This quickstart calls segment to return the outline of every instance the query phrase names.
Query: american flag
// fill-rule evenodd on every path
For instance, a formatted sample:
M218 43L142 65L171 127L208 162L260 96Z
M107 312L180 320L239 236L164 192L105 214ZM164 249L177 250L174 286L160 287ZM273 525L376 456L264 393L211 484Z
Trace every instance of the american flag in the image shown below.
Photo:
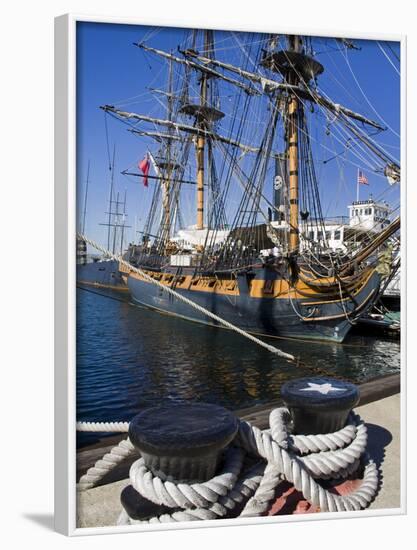
M358 184L362 184L369 185L367 177L364 175L362 171L358 170L358 174L357 179Z

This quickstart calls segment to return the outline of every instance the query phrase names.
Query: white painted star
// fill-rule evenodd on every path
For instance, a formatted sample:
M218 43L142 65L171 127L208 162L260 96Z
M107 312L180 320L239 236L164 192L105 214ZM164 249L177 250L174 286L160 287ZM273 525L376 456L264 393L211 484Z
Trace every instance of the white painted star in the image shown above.
M335 387L330 383L317 384L308 382L309 387L303 388L299 391L316 391L322 394L327 395L329 392L334 391L344 391L344 389Z

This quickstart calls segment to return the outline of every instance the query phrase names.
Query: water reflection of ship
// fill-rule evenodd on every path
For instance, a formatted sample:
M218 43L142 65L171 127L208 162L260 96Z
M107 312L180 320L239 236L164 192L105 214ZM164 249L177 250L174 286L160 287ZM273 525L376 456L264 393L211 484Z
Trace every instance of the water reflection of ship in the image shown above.
M202 326L181 321L181 327L173 316L159 317L144 308L133 308L126 302L126 310L118 316L117 333L123 336L123 348L127 354L123 359L122 368L125 376L130 372L123 390L124 398L137 410L149 405L149 392L155 392L155 398L164 398L174 400L211 400L228 404L240 403L240 407L275 398L282 384L290 378L311 375L310 367L303 367L304 363L337 375L359 380L368 376L367 362L363 360L363 351L367 357L375 357L380 364L375 372L387 370L386 357L392 343L369 338L353 337L346 343L318 342L286 341L286 350L300 358L300 366L294 371L294 366L272 356L266 351L255 349L249 346L242 352L242 343L238 336L223 330L207 330ZM146 396L146 400L138 390L138 378ZM155 342L166 342L170 345L158 346ZM128 378L134 382L129 386ZM200 344L195 347L196 338ZM181 339L177 338L180 330Z
M252 397L260 400L266 395L272 398L279 387L275 374L280 373L279 377L291 376L291 365L270 357L267 351L248 349L247 354L239 359L239 366L235 359L240 356L242 343L239 337L226 331L207 330L202 326L183 322L179 328L177 320L171 316L162 317L156 316L145 308L139 307L136 313L134 307L127 316L121 315L118 330L126 340L125 348L135 350L140 342L140 349L135 353L136 359L124 368L129 370L135 383L130 390L128 384L125 391L129 393L129 399L140 408L145 405L137 394L136 381L140 371L141 383L151 388L157 388L158 397L174 400L207 400L207 394L215 402L220 402L232 405L237 402L246 402L242 396L246 395L249 404ZM155 346L155 342L169 342L168 346ZM263 363L261 368L253 369L255 364ZM195 340L198 336L200 345L195 348ZM137 316L137 324L131 321ZM182 338L177 338L180 329ZM227 353L222 352L227 344ZM146 324L146 335L142 333Z
M211 400L231 404L239 402L241 407L268 399L275 399L282 384L290 378L311 375L310 368L302 366L314 364L318 369L355 379L366 375L360 350L366 351L366 356L382 356L380 369L387 369L384 360L387 342L354 337L342 345L330 342L306 342L306 346L299 340L286 340L286 350L300 358L300 365L295 371L293 366L273 357L268 352L247 347L242 355L242 343L238 336L226 331L207 330L202 326L181 322L180 326L173 316L159 317L140 307L136 310L127 304L126 314L119 315L118 333L123 335L125 349L129 349L135 355L122 366L124 371L130 371L130 377L135 383L131 386L127 383L123 391L131 404L138 409L147 405L137 390L137 379L139 375L141 386L154 389L158 397L174 400ZM167 346L156 346L154 342L168 342ZM196 337L200 345L195 347ZM181 340L177 337L180 330Z

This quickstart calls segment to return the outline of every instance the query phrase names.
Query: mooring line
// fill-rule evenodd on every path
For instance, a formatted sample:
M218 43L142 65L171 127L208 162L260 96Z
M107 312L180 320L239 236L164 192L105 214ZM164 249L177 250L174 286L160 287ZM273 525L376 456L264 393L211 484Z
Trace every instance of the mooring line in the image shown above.
M121 257L114 254L86 236L82 234L78 233L77 238L82 239L100 252L105 256L118 262L126 267L130 270L138 274L146 280L151 283L172 295L176 298L218 322L221 326L218 328L227 328L237 333L271 352L276 355L284 358L293 363L296 367L303 368L317 375L328 376L328 372L320 367L310 366L301 361L300 358L285 352L263 341L249 333L239 328L180 294L176 291L154 279L141 269L132 265ZM332 376L336 379L353 382L350 378L333 373Z
M94 241L81 234L77 234L77 237L89 244L107 257L116 261L123 265L131 271L138 274L147 281L167 292L179 300L214 320L257 344L271 352L290 361L298 362L296 357L277 348L257 338L215 314L167 286L154 279L141 269L132 265L121 257L112 253Z
M308 344L332 346L336 345L345 348L367 348L368 346L361 344L350 344L342 342L332 342L324 340L308 340L300 338L294 338L262 333L252 332L251 334L258 336L263 336L267 338L284 340L284 341L297 343L300 342ZM77 289L83 290L102 297L111 299L148 311L152 308L129 300L125 300L105 293L98 292L81 285L77 285ZM226 327L219 326L208 324L205 326L218 329L218 328L228 330ZM157 310L160 314L165 314L170 317L174 315L161 310ZM191 322L198 323L198 321L195 321L181 317L181 319Z

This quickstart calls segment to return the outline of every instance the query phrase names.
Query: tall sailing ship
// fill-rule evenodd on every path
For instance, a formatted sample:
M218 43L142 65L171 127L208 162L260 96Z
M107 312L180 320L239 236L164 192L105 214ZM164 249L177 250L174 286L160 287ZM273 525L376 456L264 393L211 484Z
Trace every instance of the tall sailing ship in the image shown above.
M127 123L131 132L140 138L153 139L159 147L157 151L148 151L147 160L154 175L126 170L124 174L151 179L155 184L147 219L139 244L130 246L124 258L159 282L249 332L286 337L343 341L356 319L370 309L380 296L381 283L387 278L388 242L400 230L399 216L384 225L380 231L352 238L343 249L336 250L329 245L322 208L311 133L310 117L318 116L328 128L338 127L348 141L358 143L392 185L400 181L400 165L375 141L374 134L385 129L380 124L335 102L320 90L318 82L325 67L315 58L312 38L298 35L281 36L261 35L250 52L238 45L227 61L216 58L215 31L192 31L186 46L175 55L138 42L137 47L167 62L167 88L153 91L159 102L164 100L167 115L163 118L122 110L113 105L102 105L105 113ZM133 271L121 265L120 269L135 302L162 312L205 323L210 322L203 314L174 298ZM196 196L194 223L187 227L184 221L184 204L191 188ZM232 106L227 115L222 109L221 100L224 95ZM241 61L232 63L230 57Z

